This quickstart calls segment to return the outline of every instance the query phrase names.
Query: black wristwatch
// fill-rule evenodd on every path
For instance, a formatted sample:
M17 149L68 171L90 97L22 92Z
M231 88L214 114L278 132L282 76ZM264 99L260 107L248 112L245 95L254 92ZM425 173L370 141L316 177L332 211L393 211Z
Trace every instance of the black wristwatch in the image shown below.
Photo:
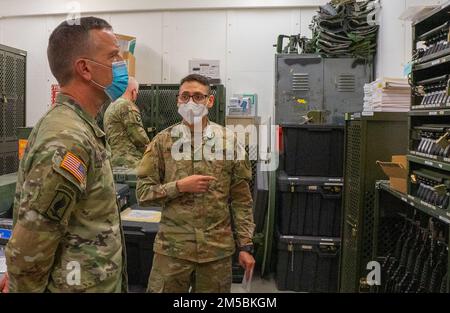
M254 246L252 245L247 245L245 246L239 247L239 249L238 249L240 252L243 251L247 252L253 255L254 253Z

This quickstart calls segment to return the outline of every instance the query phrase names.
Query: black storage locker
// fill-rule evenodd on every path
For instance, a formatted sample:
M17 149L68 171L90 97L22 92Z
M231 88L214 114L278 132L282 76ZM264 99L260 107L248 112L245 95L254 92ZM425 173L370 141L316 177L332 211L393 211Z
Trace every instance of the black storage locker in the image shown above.
M278 242L278 255L276 279L278 289L283 291L288 290L300 292L321 292L328 293L337 292L338 284L338 274L339 254L341 242L339 238L304 237L298 236L280 236Z
M321 236L340 237L341 211L343 178L296 177L288 177L285 172L280 172L278 176L277 188L278 192L277 197L277 208L280 233L284 235L309 236Z
M124 232L127 256L127 263L128 281L129 285L139 285L145 287L147 286L149 275L152 267L153 257L153 244L157 233L159 229L159 223L138 222L130 221L122 221L122 224ZM154 207L140 207L136 204L130 207L133 210L149 210L160 211L162 208Z
M339 177L343 176L344 135L344 130L343 126L331 125L306 125L284 124L282 126L283 142L283 151L282 156L284 165L284 169L288 175L293 176Z

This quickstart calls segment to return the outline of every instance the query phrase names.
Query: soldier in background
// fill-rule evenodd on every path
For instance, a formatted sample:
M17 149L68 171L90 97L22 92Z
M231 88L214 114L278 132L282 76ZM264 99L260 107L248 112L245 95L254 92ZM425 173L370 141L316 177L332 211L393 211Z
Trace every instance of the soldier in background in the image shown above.
M181 82L178 98L179 113L183 118L183 122L160 132L149 145L138 169L137 195L140 206L158 205L163 207L159 231L155 239L154 250L155 254L147 292L188 292L191 286L193 292L230 292L232 280L232 257L236 246L239 250L239 262L246 270L247 279L254 268L253 247L252 240L254 229L251 192L248 184L251 178L251 169L248 158L240 160L234 156L230 159L208 159L200 153L200 158L194 157L207 146L223 157L226 152L222 147L232 145L241 155L246 156L244 147L237 143L234 134L227 137L225 128L208 120L207 114L214 102L207 78L194 74L186 77ZM187 143L191 148L186 158L174 159L173 148L179 142ZM233 238L232 220L236 231L236 245ZM199 146L194 143L196 136L201 138ZM226 141L229 145L217 145L221 141Z
M126 92L117 100L109 105L104 116L104 128L107 140L110 146L112 155L111 161L112 167L117 167L122 166L130 168L136 168L142 158L144 152L149 142L149 139L144 129L139 109L135 103L138 93L139 87L138 83L133 77L129 77L129 83Z
M119 45L110 25L104 20L93 17L87 17L74 21L64 21L51 33L47 52L51 70L61 87L61 92L57 97L55 107L48 111L33 129L23 158L20 162L14 208L14 227L12 236L6 248L6 255L10 292L122 292L127 290L126 268L123 236L110 161L110 152L106 149L105 133L96 125L95 117L108 96L113 101L122 95L128 84L128 75L126 65L119 53Z

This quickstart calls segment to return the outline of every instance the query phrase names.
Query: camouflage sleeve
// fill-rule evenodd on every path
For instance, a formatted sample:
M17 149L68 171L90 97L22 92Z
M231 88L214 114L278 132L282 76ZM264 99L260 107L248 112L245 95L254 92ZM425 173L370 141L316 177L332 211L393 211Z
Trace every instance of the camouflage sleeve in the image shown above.
M64 168L63 160L69 151L65 147L47 145L42 153L31 156L33 160L22 185L18 203L14 210L15 223L12 236L6 247L6 258L9 277L10 292L44 292L48 283L49 275L55 259L55 254L65 233L70 215L78 198L86 192L86 184ZM88 154L83 150L72 147L71 152L85 162L88 161Z
M167 201L176 198L180 194L176 186L176 181L163 184L165 167L164 169L164 161L158 142L161 137L157 135L149 145L142 159L137 171L138 178L137 183L137 196L139 204L143 206L152 206L150 205L162 206Z
M237 245L240 247L252 244L253 235L255 227L252 207L253 203L249 185L252 176L250 163L246 154L244 150L241 155L245 155L245 160L238 160L234 161L230 191L231 205L231 209L237 240ZM244 149L241 145L236 149Z
M145 150L149 142L149 139L144 129L142 122L141 115L139 111L133 108L127 108L126 112L124 112L123 117L123 121L127 131L128 136L133 144L143 153Z

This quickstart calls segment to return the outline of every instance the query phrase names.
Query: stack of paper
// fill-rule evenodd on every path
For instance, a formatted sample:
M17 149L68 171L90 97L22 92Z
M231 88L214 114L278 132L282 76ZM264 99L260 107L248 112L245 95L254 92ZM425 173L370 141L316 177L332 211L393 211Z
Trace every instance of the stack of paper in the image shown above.
M408 79L396 78L382 78L364 86L364 103L363 112L407 112L410 110L411 98L411 88L407 80Z
M161 219L161 213L160 211L150 210L133 210L130 208L127 209L121 213L121 218L123 221L142 222L155 223L159 223Z

